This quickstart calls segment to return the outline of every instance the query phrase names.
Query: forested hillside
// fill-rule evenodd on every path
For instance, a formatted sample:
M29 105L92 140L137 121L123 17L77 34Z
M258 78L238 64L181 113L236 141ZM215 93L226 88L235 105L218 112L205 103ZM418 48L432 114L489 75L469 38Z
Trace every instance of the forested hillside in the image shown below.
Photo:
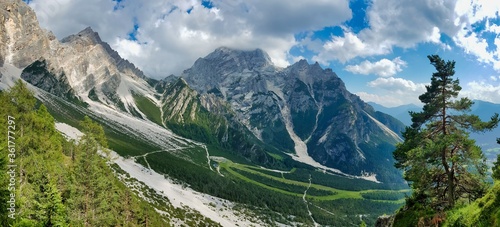
M0 195L0 226L158 226L169 226L165 219L149 204L141 199L115 177L112 170L107 164L100 152L106 152L106 140L102 127L87 118L80 123L85 134L78 142L66 140L55 128L54 119L49 113L44 105L40 105L24 83L19 80L11 90L0 92L0 148L1 152L0 163L1 172L10 174L1 174Z

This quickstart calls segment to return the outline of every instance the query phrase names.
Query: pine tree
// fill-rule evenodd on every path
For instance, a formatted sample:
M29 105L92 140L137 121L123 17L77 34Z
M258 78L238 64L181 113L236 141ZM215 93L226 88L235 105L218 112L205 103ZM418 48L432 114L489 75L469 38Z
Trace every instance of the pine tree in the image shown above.
M495 163L494 161L494 165L492 169L493 173L492 175L493 179L498 180L500 180L500 155L497 155L497 159ZM497 143L500 144L500 138L497 138Z
M405 142L397 145L394 155L396 162L395 166L403 170L405 174L405 179L411 183L414 190L413 198L424 204L429 205L435 209L447 209L453 207L456 201L461 198L472 199L478 198L484 193L485 187L484 178L486 171L485 159L481 150L469 136L469 131L480 132L492 129L497 126L499 121L498 114L494 115L489 122L482 122L478 116L469 114L473 102L467 98L457 98L461 89L458 79L453 79L455 65L455 61L444 61L438 55L427 56L437 71L432 74L430 85L426 86L426 92L419 97L424 106L422 112L410 112L413 123L411 127L407 127L403 135Z
M3 174L0 174L0 226L8 226L8 217L7 202L10 196L8 189L8 180L6 172L7 172L7 162L5 153L2 152L2 157L0 157L0 172ZM0 125L4 126L8 125L7 122L8 115L11 114L10 108L7 95L4 91L0 91ZM0 151L6 151L8 147L7 140L7 136L0 136ZM0 131L1 135L7 135L7 127L0 127Z
M497 155L497 159L495 163L494 161L494 165L492 169L493 173L492 174L492 178L496 180L500 180L500 155Z
M60 193L55 183L50 181L47 176L43 175L40 179L39 190L35 195L34 208L36 212L34 214L34 219L38 221L42 226L68 226L68 223L66 219L66 209L62 201Z

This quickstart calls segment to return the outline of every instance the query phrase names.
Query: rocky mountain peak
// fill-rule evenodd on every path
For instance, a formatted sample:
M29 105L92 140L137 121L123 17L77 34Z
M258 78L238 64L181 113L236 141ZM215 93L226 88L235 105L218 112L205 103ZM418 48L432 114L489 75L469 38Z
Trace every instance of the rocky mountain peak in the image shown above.
M219 47L213 52L208 55L203 59L213 61L218 61L224 64L225 67L235 67L241 69L255 70L269 66L272 66L273 64L269 56L266 52L261 49L247 50L239 50L226 47Z
M324 81L333 79L338 82L339 86L344 87L343 83L338 77L335 72L333 72L330 68L324 69L320 66L318 62L313 63L315 64L310 64L304 59L302 59L297 62L293 64L286 68L289 75L302 81L307 84L311 84L317 81Z
M98 33L94 31L91 27L87 27L78 33L73 35L68 36L62 39L61 42L64 43L72 43L77 42L84 45L92 45L101 44L102 42L101 38L100 38Z
M128 70L140 78L147 79L143 72L139 69L132 63L127 60L122 58L115 50L113 50L109 44L101 40L99 34L90 27L86 27L86 28L76 34L67 37L62 39L60 43L68 44L76 47L80 46L81 47L100 45L109 56L109 60L113 61L119 71L124 72Z

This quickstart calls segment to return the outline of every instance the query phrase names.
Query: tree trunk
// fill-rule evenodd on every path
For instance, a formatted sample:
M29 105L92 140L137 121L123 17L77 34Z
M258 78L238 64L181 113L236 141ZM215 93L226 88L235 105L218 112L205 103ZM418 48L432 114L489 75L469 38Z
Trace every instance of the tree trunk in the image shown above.
M444 144L445 146L442 151L441 156L443 166L444 166L447 177L447 183L448 187L447 188L448 192L447 193L448 207L452 207L454 204L455 199L454 196L454 172L449 166L447 162L446 156L447 152L447 144ZM447 133L446 120L446 87L447 82L445 77L443 80L442 96L443 100L442 107L442 128L444 137L446 137Z

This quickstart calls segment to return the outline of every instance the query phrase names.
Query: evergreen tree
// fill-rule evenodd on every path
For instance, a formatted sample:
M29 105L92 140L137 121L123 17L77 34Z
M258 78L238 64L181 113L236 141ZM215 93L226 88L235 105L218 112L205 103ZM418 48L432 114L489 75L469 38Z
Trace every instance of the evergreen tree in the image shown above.
M3 174L0 174L0 226L8 226L8 217L7 202L10 196L8 189L8 178L6 173L7 171L7 166L6 153L2 152L2 156L0 158L0 172ZM5 126L7 125L8 115L11 114L10 108L7 95L4 91L0 91L0 125ZM0 150L5 151L8 149L7 138L6 136L0 136ZM7 127L0 127L0 131L1 135L7 135Z
M500 180L500 155L497 155L497 160L498 161L494 162L494 165L492 169L493 170L493 174L492 175L493 179L498 180ZM497 143L500 144L500 138L497 138Z
M500 180L500 155L497 155L497 159L495 163L494 161L494 165L492 169L493 173L492 174L493 179L498 180Z
M35 214L35 219L43 226L68 226L68 223L66 219L66 209L62 201L60 193L55 183L50 181L47 176L43 176L40 180L43 182L39 186L39 192L36 193L34 204Z
M163 218L147 203L140 199L117 179L98 151L106 151L107 144L103 128L86 117L82 122L80 128L86 135L78 141L66 141L56 129L54 119L43 104L36 108L36 100L32 93L24 83L19 80L9 91L0 91L0 125L8 125L7 116L15 116L16 160L18 176L16 187L16 220L11 220L7 217L6 200L10 198L10 192L6 190L8 181L7 174L0 174L0 226L133 226L166 226ZM0 136L0 150L7 151L7 136ZM0 171L5 173L7 161L5 154L0 159ZM7 135L7 127L0 127L0 134Z
M481 150L469 136L470 131L479 132L493 129L499 122L498 114L494 115L489 122L482 122L478 116L469 114L473 102L467 98L457 98L461 89L458 79L453 79L455 65L455 61L444 61L438 55L427 56L437 71L432 74L430 85L426 86L426 92L419 97L424 106L422 112L410 112L413 123L411 127L407 127L403 135L405 142L397 145L394 155L396 162L395 166L403 170L405 174L405 179L411 183L414 190L412 198L425 205L430 205L434 210L451 208L459 198L476 199L484 193L485 187L484 178L486 170L485 159Z

